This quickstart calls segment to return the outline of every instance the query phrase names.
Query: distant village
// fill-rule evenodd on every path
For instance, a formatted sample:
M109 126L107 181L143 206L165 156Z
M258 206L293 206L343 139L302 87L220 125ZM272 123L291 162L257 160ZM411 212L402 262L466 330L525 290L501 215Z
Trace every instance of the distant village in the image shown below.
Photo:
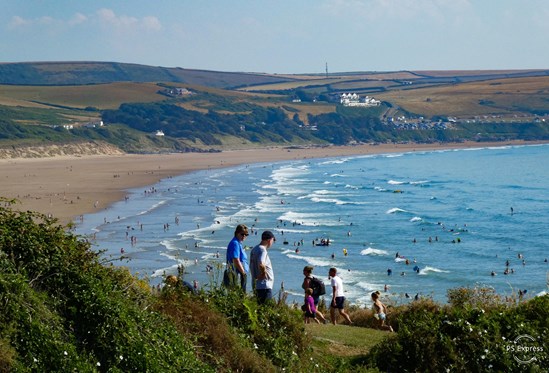
M348 107L364 107L379 106L382 102L372 97L366 96L362 99L357 93L344 93L340 95L340 102L343 106Z

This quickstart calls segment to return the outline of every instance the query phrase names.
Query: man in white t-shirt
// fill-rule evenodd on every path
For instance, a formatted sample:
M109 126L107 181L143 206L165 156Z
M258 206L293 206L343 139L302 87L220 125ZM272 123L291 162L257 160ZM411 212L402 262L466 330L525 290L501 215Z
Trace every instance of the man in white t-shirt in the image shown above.
M273 233L267 230L262 233L261 239L261 243L253 248L251 252L250 263L250 269L252 280L252 285L254 292L257 297L259 304L263 304L272 298L272 290L274 283L274 271L267 251L274 243L276 239Z
M329 277L331 278L332 294L332 299L330 309L331 320L334 325L337 325L337 317L335 311L337 309L339 310L339 314L341 314L349 324L353 324L348 314L345 312L344 307L345 298L342 279L338 276L336 268L329 268Z

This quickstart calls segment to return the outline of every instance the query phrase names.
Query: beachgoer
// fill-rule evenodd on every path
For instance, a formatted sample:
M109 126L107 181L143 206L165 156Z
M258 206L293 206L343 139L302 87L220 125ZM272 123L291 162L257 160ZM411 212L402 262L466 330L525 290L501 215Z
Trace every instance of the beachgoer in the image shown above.
M389 330L387 331L394 332L391 326L385 324L387 312L387 308L379 299L380 293L377 291L371 294L371 297L374 303L373 305L374 311L374 317L378 320L380 329L385 330Z
M304 322L305 324L309 324L312 318L316 323L320 324L320 322L316 317L316 312L317 312L312 294L313 294L313 289L311 288L307 288L305 294L305 302L304 307L305 305Z
M274 283L274 271L267 251L274 243L277 240L272 232L267 230L262 233L261 242L252 249L250 256L250 271L252 282L252 287L258 299L258 303L263 304L268 300L272 299L272 290Z
M243 291L246 292L247 276L249 269L247 256L244 250L242 243L249 234L248 229L245 225L241 224L236 227L233 239L228 244L226 256L227 267L235 271L238 276L240 276L240 286ZM224 284L228 286L230 284Z
M312 288L311 282L313 277L312 274L314 268L311 266L305 266L303 270L303 275L305 276L302 284L302 288L306 291L308 288ZM317 307L319 302L320 296L313 293L312 296L314 303L316 311L316 314L320 319L323 323L326 323L327 321L323 314L319 311L318 311Z
M337 274L337 269L333 267L329 269L329 276L331 277L332 295L332 299L330 308L330 312L332 324L337 325L337 316L334 310L338 309L340 315L342 315L349 324L353 324L349 316L344 309L344 304L345 300L343 284L342 280Z

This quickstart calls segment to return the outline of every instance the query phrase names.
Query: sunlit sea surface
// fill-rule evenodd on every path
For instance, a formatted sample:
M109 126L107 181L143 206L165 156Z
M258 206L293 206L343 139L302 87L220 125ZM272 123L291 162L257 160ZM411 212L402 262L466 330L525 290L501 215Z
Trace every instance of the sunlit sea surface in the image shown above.
M284 287L290 301L302 299L302 270L305 265L314 265L314 274L328 282L328 269L335 266L342 277L347 298L353 303L370 305L370 292L388 287L387 295L397 303L412 301L416 295L447 302L447 289L465 286L489 286L505 296L526 289L528 298L547 290L549 249L549 145L537 145L386 154L253 164L230 168L205 170L166 179L153 186L128 191L127 199L95 214L87 215L77 227L77 233L88 236L97 250L106 250L103 256L158 285L165 275L176 274L179 265L185 268L184 280L206 288L217 279L225 260L225 250L237 224L243 223L255 230L244 243L251 247L260 241L260 233L267 228L275 233L277 240L270 252L275 274L275 295ZM330 246L313 246L313 240L330 239ZM125 258L119 261L123 248ZM208 273L207 266L215 268Z

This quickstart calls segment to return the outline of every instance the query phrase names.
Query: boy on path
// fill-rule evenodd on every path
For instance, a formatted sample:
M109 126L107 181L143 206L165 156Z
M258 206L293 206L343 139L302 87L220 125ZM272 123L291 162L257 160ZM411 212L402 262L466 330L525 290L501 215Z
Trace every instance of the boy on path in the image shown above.
M345 312L344 307L345 298L344 294L343 283L341 279L337 274L337 269L333 267L329 269L329 275L331 279L332 293L332 301L330 306L330 310L331 320L333 325L337 325L337 316L334 310L338 309L340 316L341 314L349 324L353 324L348 314Z

